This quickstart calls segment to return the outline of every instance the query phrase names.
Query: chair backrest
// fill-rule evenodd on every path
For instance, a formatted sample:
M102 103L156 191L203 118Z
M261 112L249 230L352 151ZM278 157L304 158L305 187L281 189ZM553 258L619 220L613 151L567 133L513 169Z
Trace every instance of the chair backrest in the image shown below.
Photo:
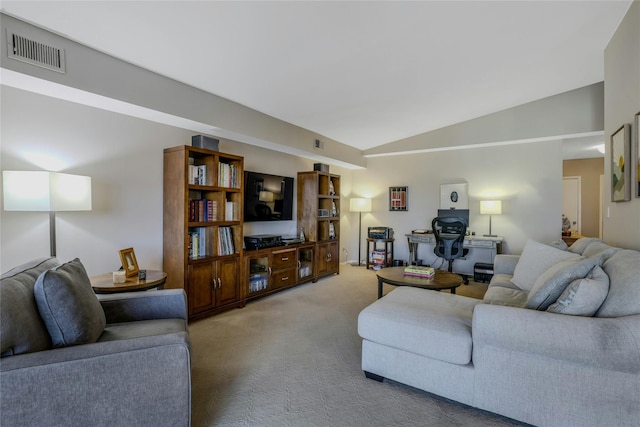
M464 239L467 227L467 223L465 219L456 217L435 217L432 221L432 229L436 240L436 244L434 248L434 253L439 257L449 260L460 258L463 254Z

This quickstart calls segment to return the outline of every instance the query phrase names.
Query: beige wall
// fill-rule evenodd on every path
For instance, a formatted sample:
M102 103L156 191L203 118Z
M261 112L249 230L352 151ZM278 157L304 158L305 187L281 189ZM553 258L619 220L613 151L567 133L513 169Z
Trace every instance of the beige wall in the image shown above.
M600 177L604 172L604 158L591 158L585 159L565 160L563 163L563 176L577 176L581 177L581 230L583 236L599 237L600 203Z
M634 115L640 111L640 1L635 0L605 50L605 137L608 142L611 135L625 123L633 123ZM603 236L604 240L611 244L640 250L640 199L632 195L630 201L611 203L611 162L610 143L607 142L605 155L605 188ZM638 148L635 144L632 153L632 162L636 164L638 157ZM632 167L632 182L637 182L637 167Z

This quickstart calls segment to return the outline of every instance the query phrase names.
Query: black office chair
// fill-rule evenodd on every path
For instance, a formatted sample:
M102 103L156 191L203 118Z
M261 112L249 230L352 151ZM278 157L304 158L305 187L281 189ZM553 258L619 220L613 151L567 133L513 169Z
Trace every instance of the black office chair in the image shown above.
M448 261L448 272L452 272L453 261L467 254L469 250L463 248L467 225L466 219L454 217L435 217L432 221L432 230L436 239L434 250L435 255ZM468 284L468 278L463 274L464 283Z

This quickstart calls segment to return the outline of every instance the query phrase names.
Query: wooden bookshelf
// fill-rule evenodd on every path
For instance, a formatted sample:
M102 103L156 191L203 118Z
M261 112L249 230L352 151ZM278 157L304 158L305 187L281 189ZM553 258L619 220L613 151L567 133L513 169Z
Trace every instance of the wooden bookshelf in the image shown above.
M190 318L201 317L234 307L240 307L244 305L240 284L242 254L243 250L243 193L244 161L242 157L189 146L178 146L164 149L164 163L163 268L167 275L166 288L183 288L187 294Z

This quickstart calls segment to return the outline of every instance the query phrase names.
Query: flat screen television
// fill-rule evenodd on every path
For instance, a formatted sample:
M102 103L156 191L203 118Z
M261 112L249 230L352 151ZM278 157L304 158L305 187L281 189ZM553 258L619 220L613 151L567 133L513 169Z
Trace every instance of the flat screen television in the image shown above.
M292 220L294 194L293 187L295 178L278 175L273 175L259 172L245 171L244 214L244 222L273 221Z

